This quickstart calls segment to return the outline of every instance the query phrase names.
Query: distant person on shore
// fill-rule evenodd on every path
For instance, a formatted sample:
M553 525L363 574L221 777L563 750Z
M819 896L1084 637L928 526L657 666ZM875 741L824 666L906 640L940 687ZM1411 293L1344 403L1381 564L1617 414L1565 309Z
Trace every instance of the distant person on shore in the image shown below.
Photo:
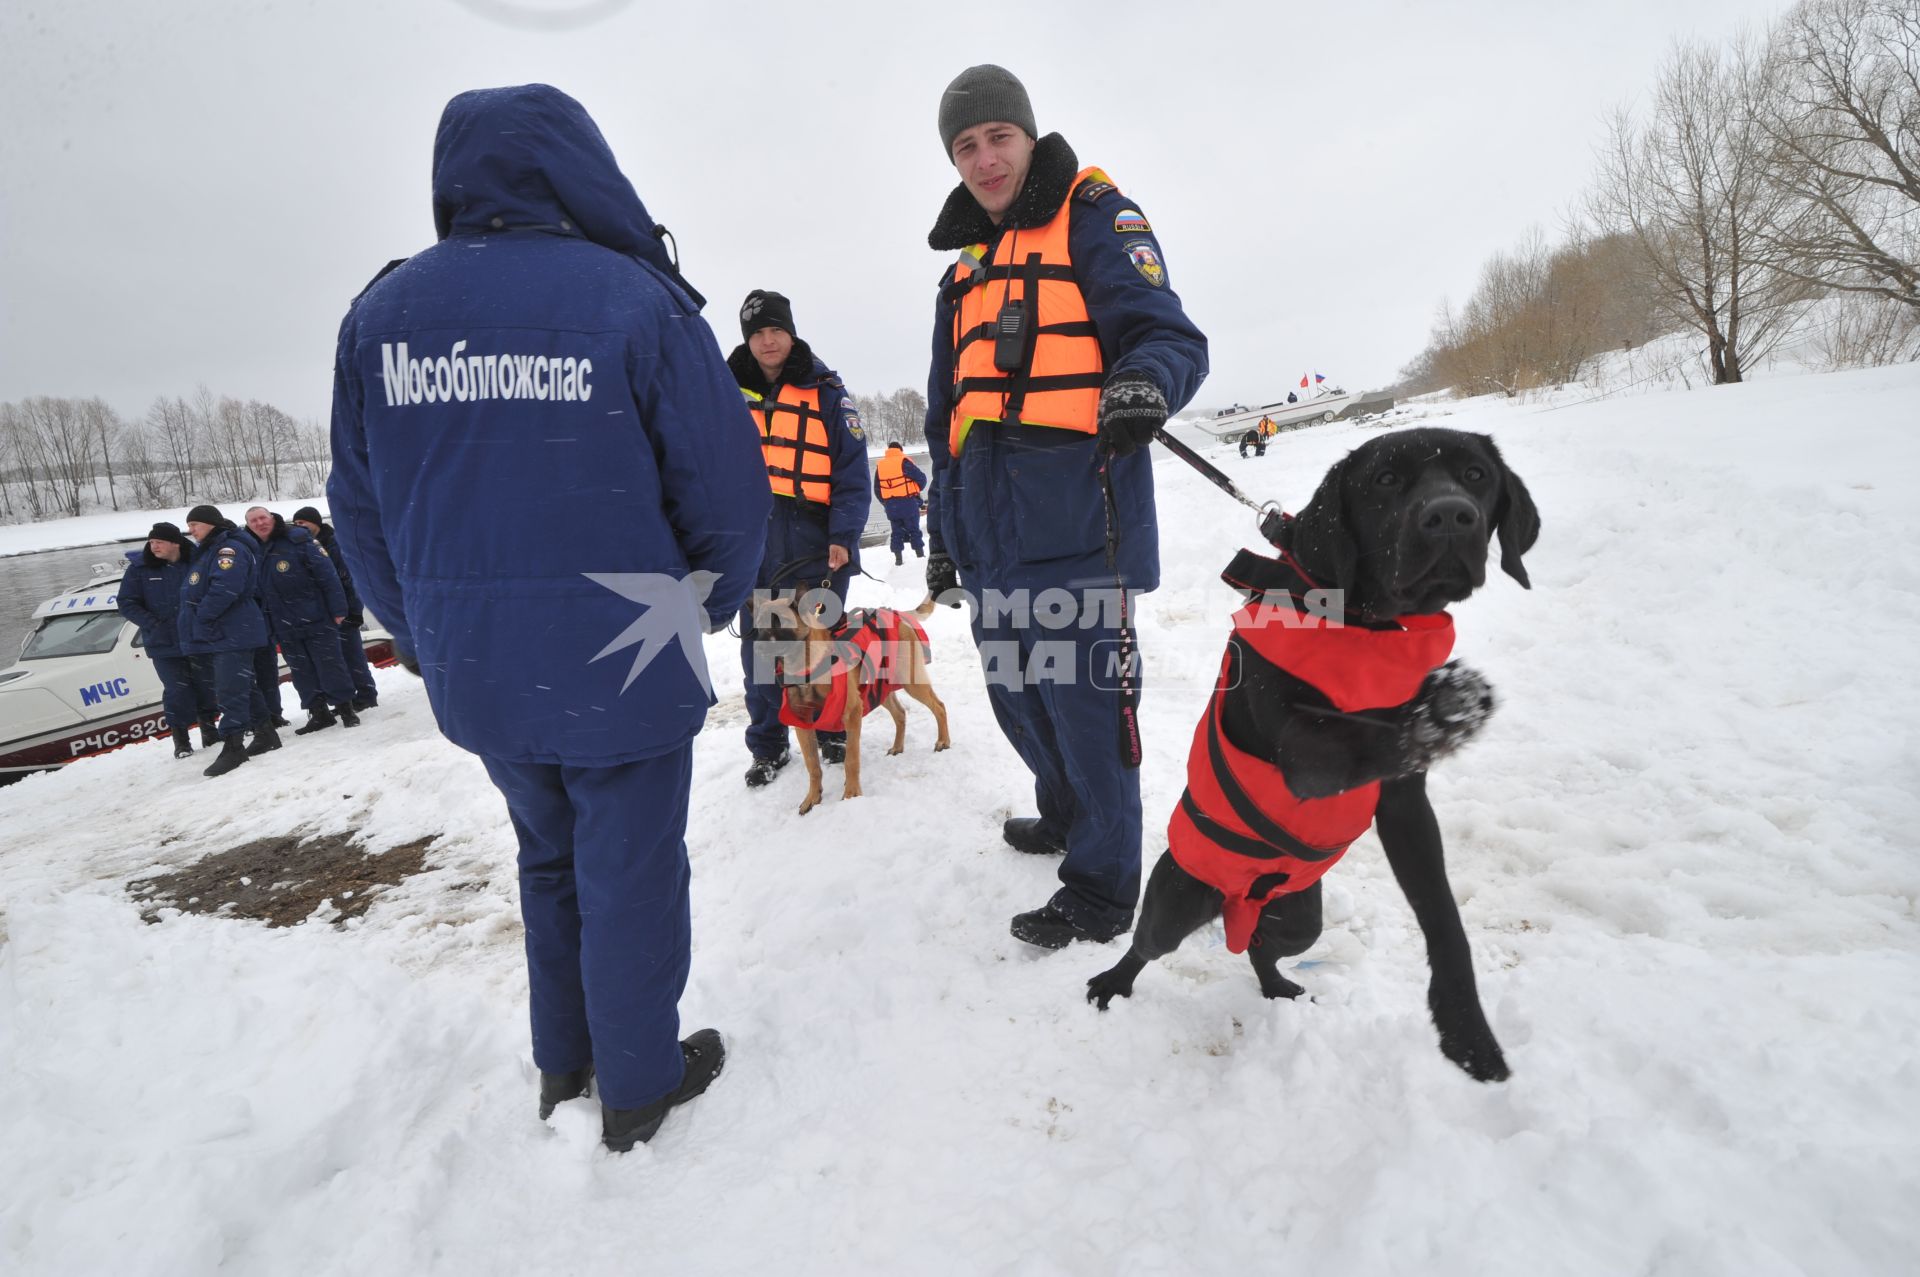
M875 487L890 522L890 547L897 566L903 563L903 549L910 544L917 558L924 558L924 544L920 519L925 504L923 494L927 481L925 474L906 456L901 441L891 441L875 469Z
M329 506L364 600L392 636L401 663L420 675L442 733L479 757L504 799L516 839L540 1114L597 1089L605 1146L621 1153L652 1137L673 1108L703 1093L722 1068L726 1046L713 1028L679 1039L679 1006L691 963L688 822L694 739L714 698L701 635L723 629L748 596L761 555L770 496L753 426L691 287L587 111L559 90L541 84L463 92L445 107L433 148L431 193L439 243L383 272L349 307L336 348Z
M174 744L174 757L183 759L194 754L189 726L200 723L203 746L213 746L219 739L215 726L217 703L214 696L211 667L204 657L190 657L184 652L177 624L191 556L190 542L176 525L162 520L151 527L146 544L124 574L117 593L118 611L140 629L144 648L163 687L163 705Z
M365 625L365 614L344 551L339 548L334 527L324 522L317 508L308 505L296 511L291 521L314 536L336 569L346 597L347 613L338 628L342 653L354 690L353 710L358 713L377 706L378 690L360 634Z
M279 747L280 743L269 712L254 679L255 651L269 643L267 624L257 601L257 548L250 535L225 518L215 506L202 504L187 512L186 529L197 543L183 587L178 624L182 650L186 655L210 657L223 751L205 771L208 776L225 775L253 756ZM254 737L251 747L243 739L250 727Z

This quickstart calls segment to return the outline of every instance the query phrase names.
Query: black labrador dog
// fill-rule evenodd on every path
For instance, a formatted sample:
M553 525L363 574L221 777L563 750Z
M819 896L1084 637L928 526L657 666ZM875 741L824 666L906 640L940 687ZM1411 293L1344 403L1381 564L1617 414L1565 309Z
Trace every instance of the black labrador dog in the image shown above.
M1490 688L1478 674L1446 659L1452 626L1432 616L1485 584L1489 543L1498 538L1501 569L1530 589L1522 558L1540 534L1540 516L1523 482L1485 435L1421 427L1372 439L1332 467L1300 515L1267 525L1280 559L1243 552L1225 574L1251 603L1236 620L1220 683L1189 760L1189 786L1170 828L1171 846L1152 870L1129 951L1117 965L1088 981L1088 998L1104 1010L1114 996L1130 996L1136 975L1208 921L1226 914L1229 948L1246 949L1266 997L1296 997L1303 988L1279 974L1278 959L1308 950L1322 932L1320 874L1371 821L1426 939L1431 974L1428 1001L1444 1055L1480 1081L1504 1080L1509 1070L1479 1003L1469 947L1446 873L1442 840L1424 785L1427 768L1477 734L1494 707ZM1328 649L1283 628L1273 636L1241 626L1265 603L1295 619L1303 612L1341 618ZM1214 878L1203 882L1181 860Z

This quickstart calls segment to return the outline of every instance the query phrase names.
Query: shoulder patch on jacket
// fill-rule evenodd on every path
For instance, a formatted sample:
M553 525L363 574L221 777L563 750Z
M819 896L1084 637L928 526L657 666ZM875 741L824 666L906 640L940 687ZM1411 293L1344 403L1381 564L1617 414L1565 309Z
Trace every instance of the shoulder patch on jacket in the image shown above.
M864 428L857 411L849 401L844 401L843 406L843 423L850 434L858 440L864 441Z
M1138 209L1126 208L1116 213L1113 222L1113 229L1118 234L1151 234L1151 226L1143 214Z
M1096 170L1095 174L1079 186L1074 193L1075 197L1089 203L1096 203L1107 195L1116 192L1117 188L1101 173Z
M1151 285L1157 288L1164 287L1167 281L1165 268L1158 256L1154 244L1145 240L1134 240L1123 245L1136 271Z

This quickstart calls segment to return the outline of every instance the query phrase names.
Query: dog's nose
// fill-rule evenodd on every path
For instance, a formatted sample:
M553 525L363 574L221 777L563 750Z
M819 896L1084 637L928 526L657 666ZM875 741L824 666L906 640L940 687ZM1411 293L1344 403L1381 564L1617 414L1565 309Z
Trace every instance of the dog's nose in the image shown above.
M1423 536L1434 538L1460 536L1478 532L1481 527L1480 513L1475 503L1463 496L1444 496L1434 498L1421 506L1418 517L1418 527Z

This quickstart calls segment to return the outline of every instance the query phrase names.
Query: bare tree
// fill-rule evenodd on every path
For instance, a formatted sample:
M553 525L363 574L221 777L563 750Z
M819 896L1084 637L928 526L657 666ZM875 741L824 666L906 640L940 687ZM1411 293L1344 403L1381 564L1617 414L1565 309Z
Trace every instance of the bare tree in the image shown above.
M1920 4L1914 0L1803 0L1774 27L1770 43L1771 72L1780 89L1760 114L1760 124L1777 149L1772 178L1800 212L1772 231L1784 267L1801 279L1833 289L1874 294L1920 310Z
M43 472L53 497L52 508L70 516L78 516L82 509L81 494L94 472L91 435L78 403L70 399L35 396L22 401L20 408L36 461Z
M1771 143L1759 121L1774 90L1749 38L1741 37L1726 55L1707 46L1676 45L1661 72L1649 118L1642 126L1623 108L1610 124L1588 210L1599 227L1632 237L1663 308L1703 336L1712 383L1733 383L1791 327L1799 307L1816 289L1782 268L1768 245L1792 224L1788 197L1770 177Z
M80 402L79 409L85 426L97 446L99 458L107 480L111 509L119 510L116 481L112 458L121 443L125 428L119 416L102 398L94 397Z

